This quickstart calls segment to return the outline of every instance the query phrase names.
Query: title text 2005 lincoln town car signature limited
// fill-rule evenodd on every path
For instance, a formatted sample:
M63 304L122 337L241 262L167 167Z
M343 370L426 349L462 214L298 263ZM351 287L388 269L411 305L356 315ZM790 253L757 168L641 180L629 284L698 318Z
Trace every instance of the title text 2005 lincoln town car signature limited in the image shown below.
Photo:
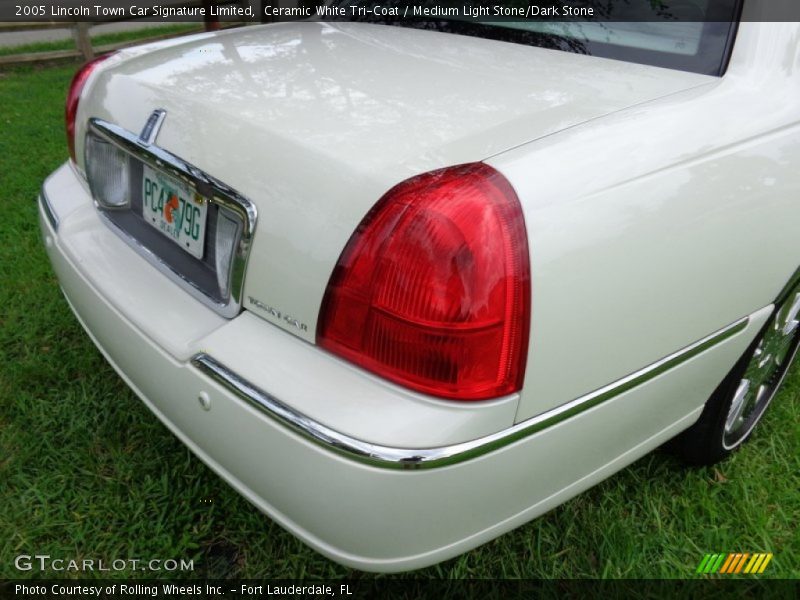
M76 76L66 104L70 160L46 180L39 201L44 242L69 304L98 347L145 404L198 456L257 507L326 556L356 568L391 571L421 567L464 552L540 515L668 441L675 451L693 464L719 461L748 438L779 386L799 342L800 266L800 25L758 22L759 1L695 0L694 5L721 18L709 22L482 25L441 21L430 27L334 22L287 23L205 34L129 49L84 66Z

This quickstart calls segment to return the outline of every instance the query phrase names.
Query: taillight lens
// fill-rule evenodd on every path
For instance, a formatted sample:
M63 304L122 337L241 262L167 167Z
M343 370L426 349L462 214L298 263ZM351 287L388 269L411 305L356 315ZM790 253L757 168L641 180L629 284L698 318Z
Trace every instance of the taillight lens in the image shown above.
M527 238L521 207L513 189L502 175L484 163L473 163L430 172L402 182L386 193L360 224L343 251L324 295L316 339L320 346L394 382L431 395L458 400L480 400L494 398L520 390L523 381L530 323L530 274Z
M96 58L83 65L75 74L70 85L67 96L65 110L65 117L67 141L71 159L75 163L75 123L80 97L87 80L91 74L101 62L109 58L113 54L108 54Z

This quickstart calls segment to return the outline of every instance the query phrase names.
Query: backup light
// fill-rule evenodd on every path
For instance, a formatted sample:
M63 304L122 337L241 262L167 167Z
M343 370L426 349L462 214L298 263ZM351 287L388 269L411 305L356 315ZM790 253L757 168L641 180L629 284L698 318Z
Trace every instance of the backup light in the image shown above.
M86 137L85 160L88 180L94 199L105 208L113 209L128 207L130 200L130 158L128 154L115 145L89 132Z
M527 236L520 204L512 187L500 173L484 163L471 163L426 173L398 184L383 196L355 231L339 259L323 299L316 340L320 346L390 380L420 392L457 400L487 400L520 390L523 381L528 342L530 315L530 276Z
M220 293L222 298L227 298L230 290L231 267L231 261L239 238L240 220L236 217L224 209L220 209L217 222L215 248L216 271Z

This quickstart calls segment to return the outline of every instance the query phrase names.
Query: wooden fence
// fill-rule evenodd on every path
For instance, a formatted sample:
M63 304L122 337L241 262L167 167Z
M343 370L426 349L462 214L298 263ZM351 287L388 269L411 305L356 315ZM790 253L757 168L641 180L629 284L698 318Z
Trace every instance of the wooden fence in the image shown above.
M125 17L93 22L56 22L0 23L0 33L5 32L30 31L52 29L70 29L75 46L73 49L19 53L0 56L0 66L5 65L78 58L85 61L90 60L96 55L148 41L155 41L193 32L193 30L178 33L158 34L158 28L153 28L153 35L131 41L95 46L93 45L90 33L92 27L103 24L124 21L135 21L137 17ZM221 5L242 4L242 0L193 0L176 2L165 1L162 6L179 7L206 7L206 15L211 5ZM212 17L206 17L206 21L197 24L197 31L206 31L219 29L223 24ZM225 27L239 24L225 21Z

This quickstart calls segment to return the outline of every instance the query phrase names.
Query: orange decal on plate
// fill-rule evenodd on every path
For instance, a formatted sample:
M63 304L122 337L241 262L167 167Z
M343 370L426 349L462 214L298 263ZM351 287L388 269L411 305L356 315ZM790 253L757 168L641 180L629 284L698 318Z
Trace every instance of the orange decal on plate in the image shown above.
M168 223L173 223L174 218L172 213L179 208L179 202L176 194L172 194L167 202L164 207L164 217Z

